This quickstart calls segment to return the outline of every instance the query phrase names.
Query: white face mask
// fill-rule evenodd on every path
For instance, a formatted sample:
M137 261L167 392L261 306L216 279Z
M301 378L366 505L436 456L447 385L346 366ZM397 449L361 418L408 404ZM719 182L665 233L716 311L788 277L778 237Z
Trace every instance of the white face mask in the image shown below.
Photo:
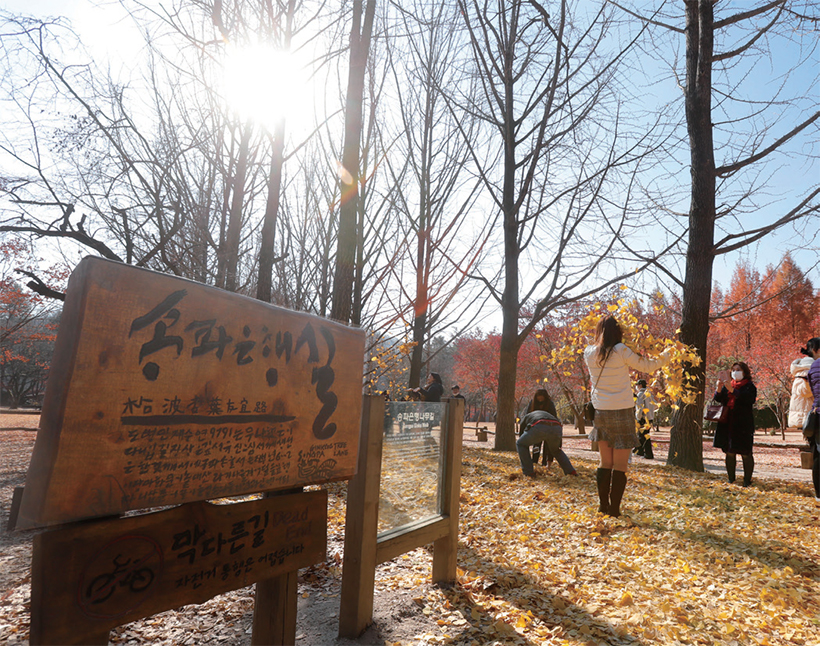
M742 371L732 371L731 375L732 379L736 381L740 381L742 380L744 376Z

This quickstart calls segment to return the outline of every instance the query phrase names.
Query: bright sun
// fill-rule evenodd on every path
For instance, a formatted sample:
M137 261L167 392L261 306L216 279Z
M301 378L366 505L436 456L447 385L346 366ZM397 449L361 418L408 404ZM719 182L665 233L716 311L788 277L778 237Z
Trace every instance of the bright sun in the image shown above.
M243 119L251 119L271 131L278 119L284 118L288 121L305 119L307 109L307 73L294 54L265 44L252 44L239 47L229 46L224 66L224 89L227 102Z

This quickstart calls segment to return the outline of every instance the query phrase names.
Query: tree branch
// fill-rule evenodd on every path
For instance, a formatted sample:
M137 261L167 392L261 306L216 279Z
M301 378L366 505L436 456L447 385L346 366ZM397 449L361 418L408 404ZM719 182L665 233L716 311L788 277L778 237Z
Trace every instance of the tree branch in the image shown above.
M33 273L22 269L17 269L14 271L33 279L26 284L34 292L48 298L56 299L61 301L65 301L65 294L52 289L45 284L42 280Z

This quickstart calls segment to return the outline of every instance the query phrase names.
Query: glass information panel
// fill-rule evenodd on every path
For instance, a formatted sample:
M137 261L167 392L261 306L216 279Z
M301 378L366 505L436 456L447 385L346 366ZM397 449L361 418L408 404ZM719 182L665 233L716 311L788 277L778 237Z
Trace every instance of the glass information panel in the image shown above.
M440 489L442 477L443 452L442 429L446 427L446 404L425 402L386 402L385 411L378 527L378 532L382 533L417 521L437 516L440 512Z

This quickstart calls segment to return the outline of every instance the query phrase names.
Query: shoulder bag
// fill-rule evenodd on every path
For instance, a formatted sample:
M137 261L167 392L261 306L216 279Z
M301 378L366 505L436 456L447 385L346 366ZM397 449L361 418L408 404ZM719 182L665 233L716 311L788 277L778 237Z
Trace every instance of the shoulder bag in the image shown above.
M719 423L725 423L728 419L729 408L725 405L717 402L713 400L711 404L707 405L704 416L704 420Z

